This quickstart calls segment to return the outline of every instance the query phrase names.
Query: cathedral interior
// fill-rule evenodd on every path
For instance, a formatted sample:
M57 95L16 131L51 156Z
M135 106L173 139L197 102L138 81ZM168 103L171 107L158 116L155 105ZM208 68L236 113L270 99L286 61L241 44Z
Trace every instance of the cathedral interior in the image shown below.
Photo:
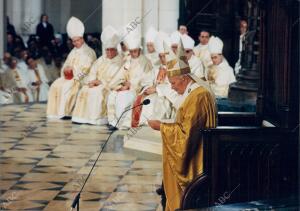
M189 34L198 44L199 31L206 29L223 40L224 44L223 54L233 68L238 58L240 20L248 20L248 31L244 41L241 56L241 69L235 76L237 81L229 85L228 98L218 100L218 123L216 128L202 130L204 159L203 173L194 178L184 191L179 210L299 210L299 204L299 63L299 0L201 0L151 1L143 0L136 4L136 0L126 0L116 9L110 9L118 6L119 1L94 1L71 1L55 1L53 8L49 0L39 0L36 6L30 1L25 1L18 6L22 15L15 16L17 1L0 0L0 8L3 12L1 18L0 53L1 59L6 51L6 16L10 16L10 22L15 25L17 32L27 37L31 37L33 25L29 21L26 29L22 23L22 18L31 16L26 13L38 14L47 13L54 26L55 30L61 32L63 39L67 38L65 25L69 17L75 14L83 19L91 15L91 21L87 22L85 40L92 36L99 37L105 24L131 18L130 14L130 5L135 8L136 14L145 14L152 5L157 9L147 17L141 25L142 31L153 22L160 28L167 27L170 32L182 24L188 28ZM80 210L163 210L160 197L156 192L162 181L162 154L159 147L160 137L148 129L142 131L115 131L107 144L104 143L111 133L106 127L86 124L75 124L65 120L51 121L46 118L46 102L14 104L0 105L0 210L69 210L73 201L83 184L100 151L103 151L81 195L80 202ZM138 144L136 149L124 147L124 138L129 136L144 144L143 139L150 140L154 149L140 150ZM169 14L174 18L172 24L167 24L169 19L162 16ZM97 56L103 53L100 42ZM26 3L30 4L32 9L27 9Z

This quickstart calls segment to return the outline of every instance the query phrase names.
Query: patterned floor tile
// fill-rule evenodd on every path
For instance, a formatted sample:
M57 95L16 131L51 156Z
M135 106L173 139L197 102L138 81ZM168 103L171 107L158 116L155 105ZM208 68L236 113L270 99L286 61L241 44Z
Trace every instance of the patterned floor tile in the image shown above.
M28 105L11 105L0 107L1 114L0 119L0 209L11 210L39 210L52 211L69 210L73 200L84 183L109 133L106 126L75 125L69 120L60 120L50 121L46 119L45 114L46 104L30 104ZM133 153L123 148L123 137L126 131L117 131L111 137L105 148L81 194L80 205L81 210L87 211L92 210L154 210L161 211L160 199L154 191L160 186L162 176L160 159L154 159L146 157L141 153Z

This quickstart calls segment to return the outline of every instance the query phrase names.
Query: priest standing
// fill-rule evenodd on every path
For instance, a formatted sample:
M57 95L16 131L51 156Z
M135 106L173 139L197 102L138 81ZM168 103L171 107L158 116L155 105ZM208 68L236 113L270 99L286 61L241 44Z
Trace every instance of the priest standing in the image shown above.
M49 91L47 109L47 118L53 118L57 119L62 118L66 116L70 117L73 109L78 92L80 88L81 84L85 82L91 66L96 59L96 55L94 51L85 43L83 38L84 32L84 26L82 22L78 19L74 17L71 17L67 24L67 31L68 35L72 40L74 47L68 56L62 68L61 73L61 77L55 81L51 86Z
M172 87L181 96L181 104L176 114L176 119L174 123L166 123L156 120L149 120L148 123L150 127L156 130L160 130L162 136L163 156L163 184L166 197L166 211L174 211L180 207L180 201L183 193L188 184L196 177L203 172L203 142L202 137L199 131L204 128L212 128L216 126L216 112L215 100L213 94L208 87L206 83L200 80L192 74L190 69L187 63L177 58L171 58L167 59L167 75Z

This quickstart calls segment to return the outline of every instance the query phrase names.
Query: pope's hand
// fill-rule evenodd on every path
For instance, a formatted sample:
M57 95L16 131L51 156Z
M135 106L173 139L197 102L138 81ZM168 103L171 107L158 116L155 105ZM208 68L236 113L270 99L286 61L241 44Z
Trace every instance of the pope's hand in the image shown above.
M148 124L152 129L156 130L160 130L160 128L161 122L158 120L148 120Z
M153 86L151 87L150 87L145 90L145 94L148 95L155 93L156 93L156 88L157 87Z

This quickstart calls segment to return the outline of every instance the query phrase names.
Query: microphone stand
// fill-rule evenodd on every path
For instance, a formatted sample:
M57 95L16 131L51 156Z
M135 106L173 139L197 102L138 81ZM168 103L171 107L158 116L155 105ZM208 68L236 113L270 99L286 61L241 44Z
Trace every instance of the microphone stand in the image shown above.
M91 169L82 186L80 190L74 199L72 204L71 207L71 211L75 208L77 207L77 211L79 211L79 206L80 196L86 184L86 183L91 175L92 172L103 151L111 136L115 131L112 131L109 135L99 153L97 158L94 163ZM118 127L117 126L123 115L125 113L128 111L140 106L144 105L144 102L136 106L130 108L123 111L121 115L118 119L117 122L114 127ZM145 105L149 104L150 101L146 104Z

